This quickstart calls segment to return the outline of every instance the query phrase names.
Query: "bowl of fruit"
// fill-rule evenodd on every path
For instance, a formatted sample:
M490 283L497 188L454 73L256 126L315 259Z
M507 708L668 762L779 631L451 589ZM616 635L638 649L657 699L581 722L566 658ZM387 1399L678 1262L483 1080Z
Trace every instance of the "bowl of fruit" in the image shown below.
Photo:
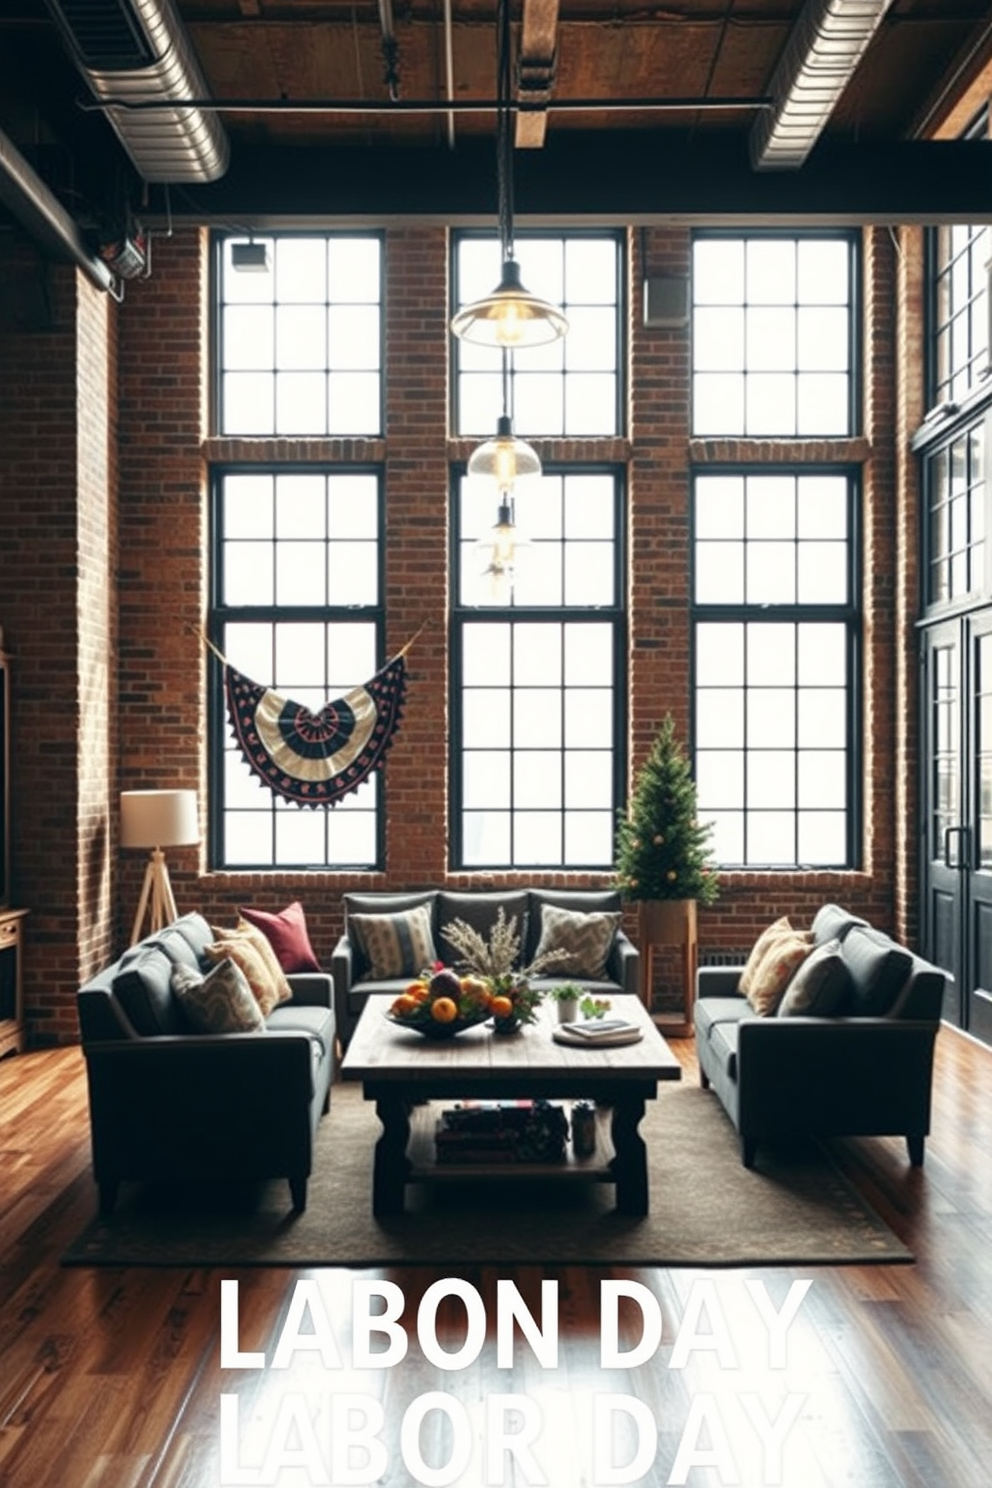
M452 968L438 967L425 972L394 999L386 1013L387 1019L396 1026L431 1039L447 1039L483 1022L491 1015L491 991L485 979L478 976L459 976Z

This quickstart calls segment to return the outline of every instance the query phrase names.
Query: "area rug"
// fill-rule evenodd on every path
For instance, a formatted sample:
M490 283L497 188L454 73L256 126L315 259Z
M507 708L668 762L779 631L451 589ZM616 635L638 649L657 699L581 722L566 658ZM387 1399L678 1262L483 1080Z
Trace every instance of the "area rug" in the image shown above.
M486 1265L712 1266L795 1265L909 1261L913 1256L863 1200L816 1144L760 1149L755 1169L743 1169L735 1131L713 1094L691 1084L663 1085L641 1124L650 1164L650 1214L640 1219L615 1213L613 1184L577 1182L574 1178L456 1179L407 1186L407 1210L402 1216L376 1221L371 1212L371 1163L380 1124L356 1086L336 1085L329 1115L321 1122L306 1211L293 1215L286 1182L263 1184L251 1192L189 1192L126 1184L112 1216L96 1216L63 1257L64 1264L91 1266L334 1266L367 1267L415 1263L437 1266ZM421 1121L436 1120L435 1107L420 1108Z

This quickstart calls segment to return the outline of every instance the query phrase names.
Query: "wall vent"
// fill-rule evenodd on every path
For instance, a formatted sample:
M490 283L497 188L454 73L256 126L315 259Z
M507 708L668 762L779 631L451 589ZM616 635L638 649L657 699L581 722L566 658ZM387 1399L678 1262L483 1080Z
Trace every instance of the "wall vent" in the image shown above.
M50 9L54 12L80 63L85 67L103 71L126 70L145 67L153 61L154 55L148 40L128 0L49 0Z

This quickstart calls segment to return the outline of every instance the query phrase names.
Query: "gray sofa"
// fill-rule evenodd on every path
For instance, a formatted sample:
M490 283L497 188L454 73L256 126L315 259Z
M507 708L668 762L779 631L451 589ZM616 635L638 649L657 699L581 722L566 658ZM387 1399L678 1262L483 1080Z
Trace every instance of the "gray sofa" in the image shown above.
M336 1056L332 980L326 972L289 975L293 998L270 1011L262 1032L212 1034L192 1031L170 984L174 964L205 970L203 950L215 937L205 919L194 912L137 944L78 990L77 1005L88 1079L93 1169L103 1212L113 1209L122 1180L288 1179L294 1209L304 1210L314 1137L322 1113L328 1109Z
M700 967L694 1018L701 1084L714 1090L739 1132L743 1165L753 1167L759 1144L797 1135L832 1136L904 1135L912 1165L923 1165L925 1138L930 1129L932 1064L945 984L945 973L839 906L823 905L811 927L815 947L838 941L846 979L838 1006L829 1014L759 1016L736 987L743 967Z
M532 961L541 937L543 905L581 913L620 913L623 905L619 894L610 890L523 889L465 892L446 890L424 890L405 893L370 892L344 894L345 927L331 958L338 1031L344 1045L348 1044L368 995L375 993L398 994L421 967L410 967L407 974L397 977L373 978L359 938L350 933L349 922L352 915L398 915L422 905L429 905L431 929L437 957L447 965L458 967L461 954L444 939L444 928L456 918L473 925L486 940L501 906L507 919L516 917L524 965ZM532 981L535 987L549 987L567 980L576 983L586 992L603 996L622 992L639 993L639 961L637 949L618 925L601 977L591 978L563 972L555 977L552 967Z

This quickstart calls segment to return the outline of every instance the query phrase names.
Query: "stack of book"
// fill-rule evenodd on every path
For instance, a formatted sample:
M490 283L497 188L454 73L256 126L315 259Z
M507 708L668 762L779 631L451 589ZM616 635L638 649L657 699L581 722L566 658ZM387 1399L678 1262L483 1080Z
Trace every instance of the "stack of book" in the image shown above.
M602 1018L559 1024L552 1033L556 1041L577 1046L599 1047L606 1046L618 1046L639 1041L643 1036L641 1027L618 1018Z
M568 1123L564 1110L545 1101L467 1103L442 1112L435 1130L436 1157L439 1164L542 1162L563 1160Z

